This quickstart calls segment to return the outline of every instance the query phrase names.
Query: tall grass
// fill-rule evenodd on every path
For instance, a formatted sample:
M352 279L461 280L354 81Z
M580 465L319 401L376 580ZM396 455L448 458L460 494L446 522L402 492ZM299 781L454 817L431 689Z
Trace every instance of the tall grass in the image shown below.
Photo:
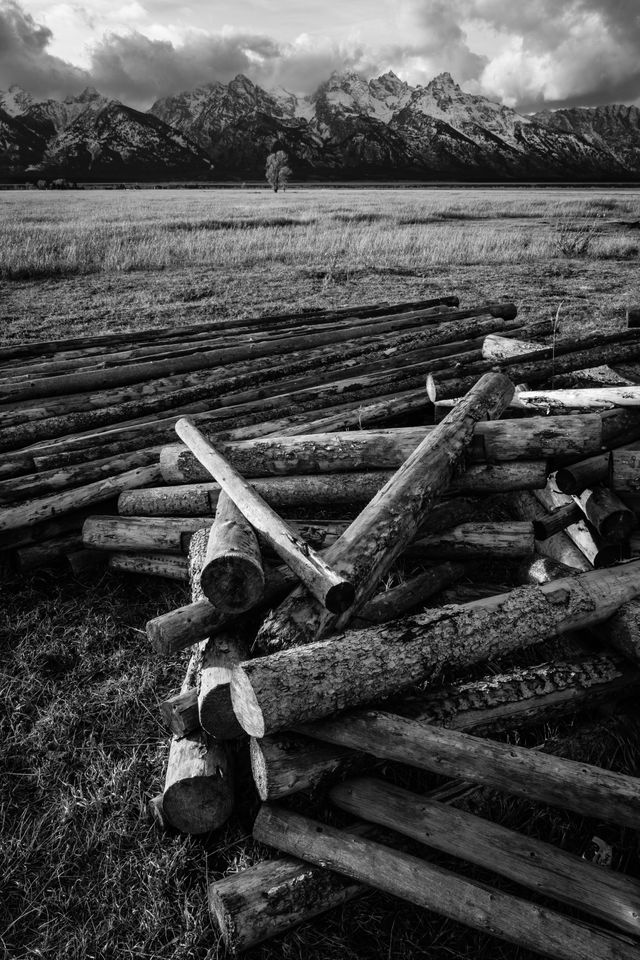
M0 194L0 278L13 280L123 271L162 270L190 265L207 265L228 271L277 262L308 270L334 262L345 272L390 267L414 271L441 264L507 263L528 262L587 253L569 240L573 232L589 234L588 255L598 258L637 256L636 238L613 234L606 221L615 214L640 217L640 199L630 190L617 190L608 198L593 197L588 190L565 191L549 190L422 190L356 190L347 192L295 190L276 197L264 191L95 191L52 195L32 192Z

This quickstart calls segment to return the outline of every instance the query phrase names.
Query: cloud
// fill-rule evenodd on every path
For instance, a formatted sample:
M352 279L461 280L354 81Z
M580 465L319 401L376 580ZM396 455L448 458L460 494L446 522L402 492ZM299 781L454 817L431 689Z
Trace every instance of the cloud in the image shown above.
M62 96L70 92L78 92L90 82L89 74L60 58L49 54L47 49L52 39L52 33L47 27L39 24L13 0L5 0L0 5L0 88L5 88L13 84L18 84L37 96Z

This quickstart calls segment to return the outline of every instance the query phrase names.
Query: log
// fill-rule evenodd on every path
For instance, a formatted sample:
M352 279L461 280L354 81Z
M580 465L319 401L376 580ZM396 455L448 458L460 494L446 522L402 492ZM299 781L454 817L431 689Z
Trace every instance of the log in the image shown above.
M611 409L617 407L640 407L640 386L617 386L613 387L581 388L554 390L526 391L518 393L518 398L524 405L538 409L585 410L596 410Z
M583 572L591 569L591 565L584 555L567 535L563 531L547 537L543 540L536 538L535 546L537 553L554 561ZM548 516L548 511L532 494L525 490L521 490L511 495L510 501L515 513L520 519L535 522L545 522Z
M265 539L317 600L331 613L340 613L350 606L354 598L354 588L350 581L338 573L313 550L296 536L294 530L275 513L248 482L244 480L202 435L190 420L182 419L176 425L176 432L217 481L241 514Z
M442 560L471 559L482 557L495 557L516 558L526 556L534 552L534 531L532 523L524 521L512 522L465 523L455 527L438 535L425 536L415 540L408 546L405 555L411 559L438 561Z
M498 416L512 397L513 386L508 379L499 375L488 375L480 380L464 399L434 431L430 433L372 500L336 543L327 552L328 562L353 581L356 592L353 609L343 614L338 624L343 625L372 595L378 582L410 542L441 494L451 483L471 439L475 423L486 416ZM284 649L301 642L309 642L322 635L332 623L331 619L305 590L298 588L278 611L266 620L256 639L257 648L265 650Z
M610 482L612 489L619 493L626 494L636 494L640 489L640 451L619 449L614 451L611 456L611 463Z
M335 639L320 641L248 661L235 669L232 680L232 702L239 721L247 733L257 737L395 694L413 683L432 680L446 666L463 666L500 656L542 640L605 621L622 604L640 594L640 560L617 568L600 570L538 586L521 586L509 593L458 607L452 606L425 612L390 624L351 631Z
M482 349L482 355L484 360L500 361L514 357L519 357L525 354L545 349L544 345L538 342L530 341L525 341L518 339L508 339L497 334L490 334L484 338Z
M108 569L123 572L162 577L183 582L188 581L188 572L186 558L162 553L142 553L111 552L108 556ZM107 559L106 554L101 555Z
M520 583L525 584L540 585L558 579L576 574L578 571L568 565L545 556L534 555L534 557L524 562L518 567L518 579Z
M239 613L256 605L262 596L265 582L260 549L255 532L231 499L222 490L216 509L215 520L209 532L206 553L200 575L201 586L205 597L230 613Z
M224 743L209 740L202 732L198 731L183 737L173 737L171 741L162 801L164 815L171 825L183 833L194 834L210 833L224 824L232 812L234 795L233 772L230 755ZM198 664L198 653L194 652L190 661L181 691L184 695L193 685Z
M557 488L562 494L578 495L584 490L609 481L611 468L611 455L609 451L589 458L583 461L559 468L556 473L555 477Z
M389 470L375 472L254 478L250 485L271 506L278 509L305 508L305 512L330 505L349 506L368 503L390 480L393 475ZM129 490L118 498L118 511L121 516L211 517L215 513L220 487L215 483L199 483L165 487L147 487ZM495 493L513 490L541 488L546 484L548 466L546 461L524 461L473 465L451 481L444 493L469 495Z
M581 511L600 537L604 540L617 543L628 540L636 524L635 514L621 501L617 495L606 487L594 487L590 489L586 489L573 498Z
M151 465L130 471L77 488L26 503L0 512L0 531L11 530L35 524L54 517L108 500L125 490L142 487L146 485L159 482L161 475L159 465Z
M70 533L35 544L19 548L16 553L17 564L20 571L25 572L48 566L55 566L66 557L68 553L78 549L82 546L82 535L78 532Z
M255 839L322 867L329 867L354 879L438 913L450 919L559 960L620 960L634 957L637 948L614 935L607 934L588 924L569 919L551 910L478 883L467 880L444 868L383 845L270 805L263 805L252 830Z
M160 702L159 707L162 716L170 730L176 736L181 737L198 730L200 726L198 707L198 695L196 687L192 687L187 690L174 695Z
M536 540L543 541L564 530L569 526L582 518L583 512L577 504L573 503L569 503L564 506L557 507L553 511L538 519L533 521L533 527L534 535Z
M94 577L105 572L108 567L108 560L103 552L87 549L83 547L66 553L66 559L74 577L90 576Z
M566 527L566 534L584 555L590 564L597 568L607 566L625 558L625 552L624 544L608 543L599 536L595 530L590 529L585 520L581 519ZM548 511L574 502L571 498L556 489L555 475L552 475L545 488L534 491L534 495Z
M373 624L381 623L400 618L407 612L427 600L464 575L465 569L461 563L443 562L377 595L361 608L357 616L350 621L351 627L358 628Z
M201 727L208 735L217 740L230 740L242 735L243 731L239 724L232 708L230 690L231 673L234 666L248 658L250 654L248 641L242 636L242 629L224 631L209 639L202 654L198 700L198 713Z
M385 469L397 469L434 427L426 426L381 430L367 430L286 437L269 437L221 445L220 451L238 472L247 477L263 477L267 475L318 474ZM469 462L548 459L562 455L582 456L599 449L602 441L602 422L599 416L552 417L538 417L527 420L499 420L476 423L473 440L468 451ZM168 484L188 484L210 480L208 473L184 445L174 444L161 447L160 462L164 481Z
M158 552L177 554L187 554L192 534L202 528L213 524L213 518L163 517L126 517L101 515L87 517L82 528L83 543L88 547L108 551Z
M524 356L500 362L500 369L515 381L521 381L532 384L541 383L557 375L640 357L640 341L636 330L627 332L632 336L626 339L623 333L585 338L581 346L578 340L557 341L555 346ZM427 393L432 402L463 395L479 375L485 373L495 365L493 361L482 361L463 368L461 374L452 377L442 373L430 373L427 378Z
M526 668L515 668L505 674L490 674L473 681L458 683L393 703L394 712L425 723L492 736L512 729L556 720L584 709L592 710L602 702L619 702L620 698L632 694L640 683L640 671L627 666L623 659L610 653L556 661ZM327 778L341 776L358 766L362 769L370 766L363 754L341 747L313 741L301 734L285 733L251 740L251 763L255 783L262 800L277 800L297 792L314 789Z
M377 779L359 778L333 786L329 797L338 807L370 823L396 831L429 847L490 870L540 894L550 897L620 930L637 936L640 932L640 919L637 908L640 901L640 882L600 868L575 855L482 818Z
M631 662L635 665L640 664L640 603L636 600L631 600L620 607L608 621L602 625L596 633L602 641L617 650Z

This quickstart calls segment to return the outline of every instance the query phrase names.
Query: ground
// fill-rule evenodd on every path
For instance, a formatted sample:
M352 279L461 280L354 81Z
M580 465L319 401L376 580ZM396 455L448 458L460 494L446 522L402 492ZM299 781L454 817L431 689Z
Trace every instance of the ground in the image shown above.
M0 192L0 337L3 342L191 323L226 317L457 293L463 305L485 300L514 300L524 321L557 316L559 336L623 327L625 308L640 303L640 194L631 189L449 189L293 190L275 195L266 190L80 192L76 193ZM0 620L0 688L3 704L0 732L3 884L0 900L0 946L9 958L144 958L201 960L225 956L206 907L206 882L255 861L263 851L251 843L247 818L235 818L222 833L203 839L161 833L147 816L147 801L160 789L169 744L156 705L180 684L187 655L163 662L150 651L144 630L145 620L184 601L183 586L114 574L80 581L61 568L21 578L5 572ZM526 952L383 896L371 895L246 955L263 960L345 958L525 960ZM487 815L580 853L594 834L609 831L619 868L640 877L635 837L558 812L480 792L468 802ZM636 774L640 765L637 727L609 720L582 739L583 757ZM571 725L534 731L530 743L571 733ZM481 871L458 865L466 874L481 877Z

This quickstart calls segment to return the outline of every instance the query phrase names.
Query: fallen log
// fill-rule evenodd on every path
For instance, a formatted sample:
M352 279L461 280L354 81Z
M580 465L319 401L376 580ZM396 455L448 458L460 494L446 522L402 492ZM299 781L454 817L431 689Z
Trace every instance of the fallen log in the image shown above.
M575 855L482 818L377 779L359 778L335 785L330 792L330 798L338 807L366 821L398 832L432 848L485 868L536 892L557 900L610 925L623 932L639 935L640 927L637 906L640 896L640 882L610 871L605 871Z
M465 523L438 534L421 537L410 544L404 554L411 559L417 559L434 561L478 558L487 556L513 558L526 556L534 552L534 533L533 524L525 521L519 522L507 522Z
M493 935L559 960L621 960L635 956L636 948L618 937L576 921L522 899L462 878L448 870L378 843L269 805L263 805L254 824L254 839L321 866L329 867L364 883L482 931L490 930Z
M393 706L394 712L421 722L492 736L507 730L556 720L585 708L590 710L604 702L619 702L620 698L631 694L640 684L640 672L626 664L622 658L604 654L542 664L527 668L516 668L505 674L489 674L478 680L453 684L441 689L403 699ZM302 734L284 733L251 740L251 761L254 780L261 800L277 800L298 792L314 789L327 778L341 776L353 769L370 767L363 755L347 748L314 741Z
M393 695L413 683L430 680L446 666L463 666L500 656L541 640L605 621L620 605L640 594L640 560L616 568L599 570L536 587L523 585L506 594L462 606L431 610L390 624L349 632L335 639L319 641L246 662L234 670L232 681L232 702L239 721L248 734L258 737Z
M200 574L201 587L205 597L222 609L236 614L256 605L263 594L265 581L260 549L255 532L231 499L222 490L216 509L215 519L209 532L206 552Z
M519 400L527 406L545 410L551 409L574 410L596 410L611 409L617 407L640 407L640 386L617 386L615 387L583 388L553 390L523 391L518 394Z
M297 507L313 510L329 505L342 506L368 503L393 476L392 472L379 470L374 472L254 478L250 484L266 502L278 509ZM118 499L118 511L121 516L163 516L176 517L213 516L221 487L215 483L199 483L165 487L147 487L126 492ZM548 472L547 461L513 461L492 465L484 464L472 466L451 481L445 492L455 494L495 493L505 491L541 487L545 485Z
M163 553L141 552L132 553L120 552L112 552L108 554L102 554L105 558L109 569L123 572L162 577L183 582L188 581L188 571L186 558Z
M318 474L386 469L397 469L434 427L417 427L261 438L220 446L220 451L240 474L246 477L263 477L267 475ZM499 420L476 423L474 437L467 454L469 462L483 462L548 459L563 455L581 456L597 450L602 446L602 422L600 416L584 416L548 418L539 417L526 420ZM188 484L210 480L207 472L184 445L172 444L161 447L160 462L164 481L168 484Z
M66 513L108 500L127 489L143 487L147 484L160 482L161 476L159 465L155 464L128 471L124 473L38 500L34 500L0 512L0 531L16 529L25 526L29 526Z
M231 499L241 514L266 540L318 601L329 611L335 614L347 609L354 599L354 588L350 581L342 576L295 534L294 530L275 513L248 482L239 474L230 465L202 435L191 421L184 419L176 423L176 432L217 481L226 495Z
M556 484L560 492L564 494L579 495L584 490L609 481L611 468L611 455L609 451L589 458L583 461L559 468L555 475Z
M337 542L327 552L328 561L352 580L356 591L354 608L342 615L338 625L344 624L373 593L377 583L412 539L443 491L450 485L472 436L475 423L486 416L498 416L512 397L513 386L507 378L494 374L482 378L450 414L419 446L370 502ZM278 611L264 622L256 640L257 648L265 650L284 649L301 642L309 642L323 634L332 621L304 589L298 588Z
M405 581L390 589L378 594L362 607L357 616L351 619L350 626L356 628L363 627L372 624L381 623L400 618L407 612L427 600L464 575L466 569L461 563L443 562Z

